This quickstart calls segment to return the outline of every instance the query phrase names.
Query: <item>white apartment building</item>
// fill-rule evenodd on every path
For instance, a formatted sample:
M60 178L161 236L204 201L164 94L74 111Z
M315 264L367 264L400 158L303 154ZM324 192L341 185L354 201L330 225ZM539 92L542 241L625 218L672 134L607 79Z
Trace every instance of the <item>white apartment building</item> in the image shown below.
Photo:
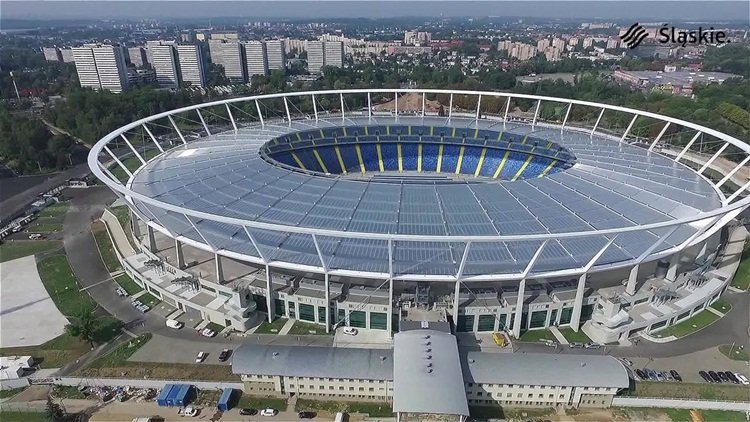
M214 64L221 65L224 69L225 76L232 82L241 83L246 80L244 60L242 49L242 45L238 42L228 42L223 39L213 39L213 33L212 38L209 42L209 46L211 58Z
M246 72L249 80L255 75L268 75L269 67L267 56L267 47L266 43L259 41L251 41L244 43L244 48L246 67Z
M285 70L286 66L285 50L284 41L282 40L270 40L265 42L266 54L266 59L269 70Z
M189 82L192 86L205 87L206 83L204 61L201 48L197 45L177 45L176 47L179 63L180 75L180 79L183 84Z
M74 63L75 59L73 55L73 52L71 48L67 48L63 49L60 49L61 58L63 62L68 63Z
M344 51L343 42L339 41L326 41L324 44L325 66L332 66L342 68L344 59Z
M76 47L72 49L79 81L81 87L86 88L91 88L97 90L101 89L100 83L95 60L92 48L84 46L85 47Z
M177 65L177 59L175 56L175 48L171 45L153 45L148 47L151 55L150 62L155 71L158 84L162 87L175 88L179 87L179 77Z
M124 91L128 86L128 77L123 46L108 46L99 46L92 48L101 89L117 93Z
M44 56L46 61L51 62L57 62L62 61L62 57L60 51L60 49L56 47L44 47L42 50Z
M306 51L307 46L305 40L285 38L284 43L285 53L288 54L293 50L295 50L298 52Z
M322 67L326 65L325 58L324 47L324 43L320 41L314 41L310 40L306 43L308 70L309 73L321 73Z
M128 48L128 54L130 63L137 67L143 67L147 63L147 59L146 54L144 48L139 46L135 47Z

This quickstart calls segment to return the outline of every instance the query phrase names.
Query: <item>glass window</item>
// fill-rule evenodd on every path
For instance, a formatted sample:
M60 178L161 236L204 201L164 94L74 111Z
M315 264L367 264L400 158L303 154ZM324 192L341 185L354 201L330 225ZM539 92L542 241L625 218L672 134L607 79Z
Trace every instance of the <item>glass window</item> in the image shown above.
M481 332L492 331L494 330L495 316L490 314L491 315L480 315L478 319L478 324L477 331Z
M469 332L473 331L474 319L474 315L458 315L458 322L456 330L460 332Z
M529 328L541 328L545 326L547 319L547 310L543 311L538 311L532 312L530 324Z
M387 330L387 314L378 312L370 312L370 328L374 329Z
M315 309L313 305L305 304L299 304L299 319L304 321L315 322ZM291 311L291 306L290 309Z

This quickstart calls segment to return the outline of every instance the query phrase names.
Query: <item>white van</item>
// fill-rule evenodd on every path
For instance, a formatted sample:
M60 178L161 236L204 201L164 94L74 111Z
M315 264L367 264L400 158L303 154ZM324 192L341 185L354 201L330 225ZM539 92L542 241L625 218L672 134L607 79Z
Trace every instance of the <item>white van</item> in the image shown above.
M180 329L185 325L181 322L173 319L167 319L166 321L166 325L171 328L176 329Z

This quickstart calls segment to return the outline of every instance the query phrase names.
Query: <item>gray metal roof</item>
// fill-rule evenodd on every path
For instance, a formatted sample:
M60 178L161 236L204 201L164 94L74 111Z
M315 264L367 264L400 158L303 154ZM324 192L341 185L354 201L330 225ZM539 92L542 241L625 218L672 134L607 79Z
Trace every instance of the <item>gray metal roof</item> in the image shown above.
M540 178L512 181L433 183L386 183L304 174L274 165L260 157L259 150L268 140L286 133L320 127L367 124L367 119L349 118L342 120L295 121L291 125L244 128L237 133L220 134L175 149L151 161L132 181L132 190L172 204L219 215L271 223L343 231L429 235L499 235L559 233L628 227L665 221L720 207L720 198L709 183L684 165L639 147L573 131L537 127L532 136L558 143L577 156L574 167ZM395 274L456 275L464 244L443 242L395 242L393 250L393 270ZM378 273L388 273L388 241L318 236L318 241L329 268ZM463 272L464 276L521 272L541 242L472 243ZM320 267L320 260L311 236L249 229L267 260ZM582 267L608 240L603 236L578 239L555 240L547 244L531 273ZM242 227L202 220L195 222L203 235L215 248L257 257L258 253ZM614 263L637 257L667 230L621 234L596 264ZM147 217L155 216L167 229L201 243L205 242L182 215L135 203ZM654 253L683 243L696 229L686 224L669 236ZM498 129L496 121L452 118L449 126ZM400 116L398 125L447 125L445 118L417 118ZM530 125L510 123L504 131L521 135L532 133ZM377 117L377 125L395 124L392 118Z
M467 400L463 383L456 338L452 334L433 330L411 330L394 334L394 389L393 408L394 412L423 413L457 415L469 415Z
M232 359L232 373L237 374L276 375L284 376L358 379L393 380L393 351L388 349L375 349L299 346L244 344L234 351Z
M464 382L488 384L535 385L589 387L609 387L624 388L629 386L629 378L626 368L616 359L609 356L554 354L530 353L499 353L461 352L461 360Z

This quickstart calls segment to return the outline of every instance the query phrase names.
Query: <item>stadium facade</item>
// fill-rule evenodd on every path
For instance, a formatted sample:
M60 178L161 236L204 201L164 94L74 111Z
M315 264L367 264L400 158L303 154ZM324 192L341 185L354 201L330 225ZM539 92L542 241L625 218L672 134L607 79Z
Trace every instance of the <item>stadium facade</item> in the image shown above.
M599 342L625 341L637 334L657 331L698 313L720 296L735 274L724 266L723 250L735 234L732 223L748 205L750 146L721 132L673 118L616 106L558 98L493 92L371 89L273 94L195 105L145 118L112 132L97 143L88 157L91 170L128 204L138 222L131 226L140 246L138 255L124 260L126 271L155 295L181 309L243 332L258 323L258 318L288 317L331 328L342 325L391 331L407 320L448 320L457 331L508 331L517 337L525 330L567 325ZM185 259L184 247L213 261L210 278ZM605 113L626 122L620 127L604 127ZM391 98L388 111L374 111L373 105ZM523 114L517 106L524 101L532 106ZM170 256L157 244L170 241ZM442 98L440 110L425 105ZM406 99L421 98L421 107ZM699 145L713 145L708 154Z

